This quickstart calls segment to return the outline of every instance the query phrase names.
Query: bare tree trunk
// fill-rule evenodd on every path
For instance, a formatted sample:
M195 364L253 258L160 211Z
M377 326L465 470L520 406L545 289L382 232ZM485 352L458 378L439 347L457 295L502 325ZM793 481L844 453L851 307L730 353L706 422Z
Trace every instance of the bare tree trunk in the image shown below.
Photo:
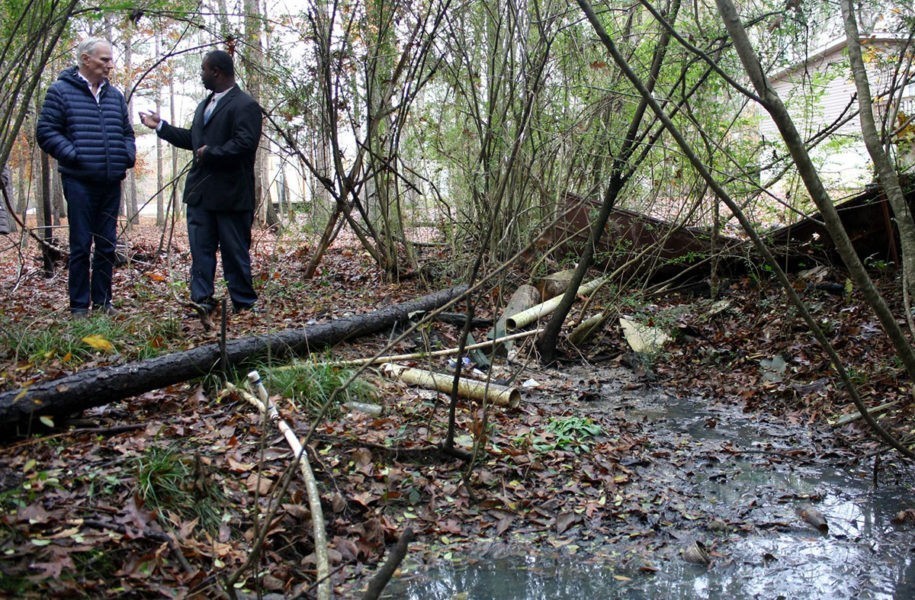
M288 219L291 217L292 209L289 184L287 176L285 160L280 163L280 177L278 191L278 203L280 207L280 217Z
M15 218L15 199L14 186L12 178L12 170L6 163L0 166L0 186L2 186L2 191L0 191L0 224L0 233L15 233L18 229Z
M312 177L312 201L315 206L337 211L337 203L330 190L321 181L330 181L333 173L333 161L330 155L331 122L321 116L314 125L316 129L312 138L315 142L312 146L316 177ZM316 33L321 40L326 39L330 43L332 13L334 4L333 0L315 0L315 19ZM329 58L324 57L319 49L318 63ZM318 43L320 49L322 42ZM317 92L320 99L321 93ZM324 111L319 111L320 116Z
M34 177L27 177L20 173L18 179L19 194L17 203L15 206L15 213L22 216L22 222L27 224L26 217L29 204L29 199L32 195L33 183ZM30 156L28 164L28 168L31 174L36 173L35 164L35 160Z
M257 101L263 104L263 97L264 92L262 84L264 68L264 36L262 22L266 15L262 13L262 9L257 0L244 0L244 25L246 40L245 52L243 56L246 68L246 78L247 92ZM262 224L276 224L276 216L272 209L272 205L269 194L266 189L266 184L269 180L268 169L268 153L264 147L257 154L255 160L255 194L256 220ZM263 138L261 144L267 143Z
M37 225L42 229L41 239L48 243L42 244L42 262L44 275L49 278L53 276L54 272L53 258L50 252L49 244L53 242L53 233L51 215L51 167L50 160L47 154L40 152L41 166L41 199L37 207Z
M169 89L169 106L170 122L176 123L176 106L174 77L170 74ZM171 179L174 180L178 175L178 148L169 144L171 159ZM171 193L169 196L171 204L171 214L177 217L179 213L179 208L181 203L178 193Z
M162 139L157 135L156 142L156 227L165 227L164 178L164 148ZM154 98L156 114L161 114L162 106L162 85L155 86L155 94ZM160 56L161 48L159 36L155 35L154 38L155 43L154 48L155 56Z
M56 167L56 161L51 159L51 193L51 224L60 224L60 219L67 217L67 205L65 196L63 192L63 186L61 176Z
M164 190L164 146L161 139L156 135L156 227L163 227L165 224L165 199L167 196ZM157 89L155 103L155 109L157 114L161 114L161 96Z
M896 171L885 151L874 119L872 99L865 63L863 59L857 22L851 0L841 0L840 4L844 21L848 53L857 92L860 124L866 147L876 169L878 180L893 210L899 235L902 254L903 277L909 297L915 297L915 220L908 204L905 199Z

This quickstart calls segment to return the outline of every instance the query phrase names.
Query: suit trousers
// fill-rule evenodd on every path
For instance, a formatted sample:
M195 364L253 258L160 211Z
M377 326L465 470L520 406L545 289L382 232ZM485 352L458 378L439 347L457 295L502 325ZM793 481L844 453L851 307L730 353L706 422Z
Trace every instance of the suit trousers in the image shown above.
M90 182L67 176L62 176L62 183L67 205L69 232L68 290L71 311L81 312L90 309L90 304L99 310L110 304L112 295L112 278L116 255L117 218L119 213L121 194L121 182ZM91 269L89 256L94 243L94 250L91 255Z
M204 305L213 305L214 284L217 262L217 250L221 253L223 272L235 311L252 307L258 298L253 288L250 258L251 229L253 222L253 211L210 211L197 206L187 205L187 225L192 258L190 291L192 302Z

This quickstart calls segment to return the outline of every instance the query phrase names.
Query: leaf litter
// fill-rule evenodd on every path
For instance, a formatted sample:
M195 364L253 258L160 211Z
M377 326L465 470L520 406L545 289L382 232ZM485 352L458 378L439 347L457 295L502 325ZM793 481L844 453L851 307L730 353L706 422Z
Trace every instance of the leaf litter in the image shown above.
M670 561L726 562L729 542L758 531L832 530L815 504L823 499L815 483L795 490L787 473L825 465L857 464L882 454L879 446L854 422L832 429L825 420L850 409L824 358L775 289L742 281L725 291L729 303L706 306L694 298L670 295L651 310L677 309L670 341L648 361L632 354L619 327L610 324L579 359L544 369L527 360L531 341L519 343L512 360L493 366L495 380L518 381L523 399L518 409L462 404L457 412L458 447L478 455L472 468L438 451L447 427L448 397L369 374L385 411L381 417L344 409L318 424L309 454L321 488L337 594L355 596L406 526L418 533L406 563L413 570L450 558L553 554L613 562L618 582L649 576ZM294 478L281 498L273 497L292 458L274 430L237 398L217 399L210 386L189 382L89 411L2 447L0 457L5 591L31 595L216 595L221 579L243 566L261 530L266 530L259 568L244 574L237 588L294 596L313 593L315 563L304 486ZM305 256L266 236L255 246L266 316L232 315L229 336L241 337L367 311L424 293L418 282L386 283L361 253L343 244L331 250L314 282L300 279ZM864 397L900 400L884 423L904 432L910 404L904 374L889 358L888 346L857 298L811 292L818 319L830 323L839 352L858 370ZM155 255L154 234L134 234L133 252L148 257L117 269L114 290L122 315L160 344L149 323L168 321L181 308L170 288L187 267ZM4 318L38 328L60 327L65 304L65 272L44 280L33 262L19 281L10 257L4 257L3 288L10 291ZM157 449L170 450L188 475L175 492L203 501L213 489L221 500L208 524L198 514L163 502L157 509L141 496L137 460ZM8 347L2 372L4 390L78 369L59 348L35 356ZM176 350L212 342L215 336L192 320L179 320L167 343ZM448 346L458 337L456 327L439 325L394 347L392 352L413 351L437 340ZM337 357L369 356L386 342L381 335L334 349ZM109 350L116 341L91 333L87 343L102 352L81 366L128 359ZM302 436L311 426L310 418L286 399L278 399L283 418ZM899 506L898 527L911 527L910 506ZM881 468L897 475L906 471L889 456ZM753 470L775 473L776 477L752 482Z

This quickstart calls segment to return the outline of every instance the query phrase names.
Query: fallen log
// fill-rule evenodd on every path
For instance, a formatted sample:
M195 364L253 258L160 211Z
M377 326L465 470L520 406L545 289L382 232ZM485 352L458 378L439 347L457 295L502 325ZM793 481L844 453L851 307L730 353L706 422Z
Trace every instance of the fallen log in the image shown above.
M466 290L466 286L458 286L370 313L344 318L303 328L227 341L223 352L219 344L212 344L143 361L84 370L58 379L39 383L0 394L0 425L7 426L28 423L30 419L42 416L63 416L207 375L217 369L232 369L267 358L274 360L303 355L345 341L386 330L399 322L406 322L412 312L433 310L457 298Z
M540 278L536 281L535 285L539 291L543 301L563 294L573 278L574 273L574 269L566 269Z

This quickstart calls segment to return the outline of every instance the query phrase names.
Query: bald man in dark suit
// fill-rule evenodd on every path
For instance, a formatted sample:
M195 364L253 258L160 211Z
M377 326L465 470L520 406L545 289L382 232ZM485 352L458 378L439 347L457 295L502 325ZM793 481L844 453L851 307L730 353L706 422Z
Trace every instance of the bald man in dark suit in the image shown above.
M255 206L255 188L254 165L262 128L262 112L258 103L236 85L232 57L226 52L216 50L205 55L201 68L201 79L205 88L212 93L197 106L190 129L176 127L167 123L155 113L140 113L141 122L156 130L159 137L174 145L194 152L193 164L186 178L184 196L187 207L187 225L192 256L191 279L191 300L208 313L215 310L214 289L217 249L221 252L224 274L234 309L238 312L254 308L257 298L252 282L250 254L251 232Z

